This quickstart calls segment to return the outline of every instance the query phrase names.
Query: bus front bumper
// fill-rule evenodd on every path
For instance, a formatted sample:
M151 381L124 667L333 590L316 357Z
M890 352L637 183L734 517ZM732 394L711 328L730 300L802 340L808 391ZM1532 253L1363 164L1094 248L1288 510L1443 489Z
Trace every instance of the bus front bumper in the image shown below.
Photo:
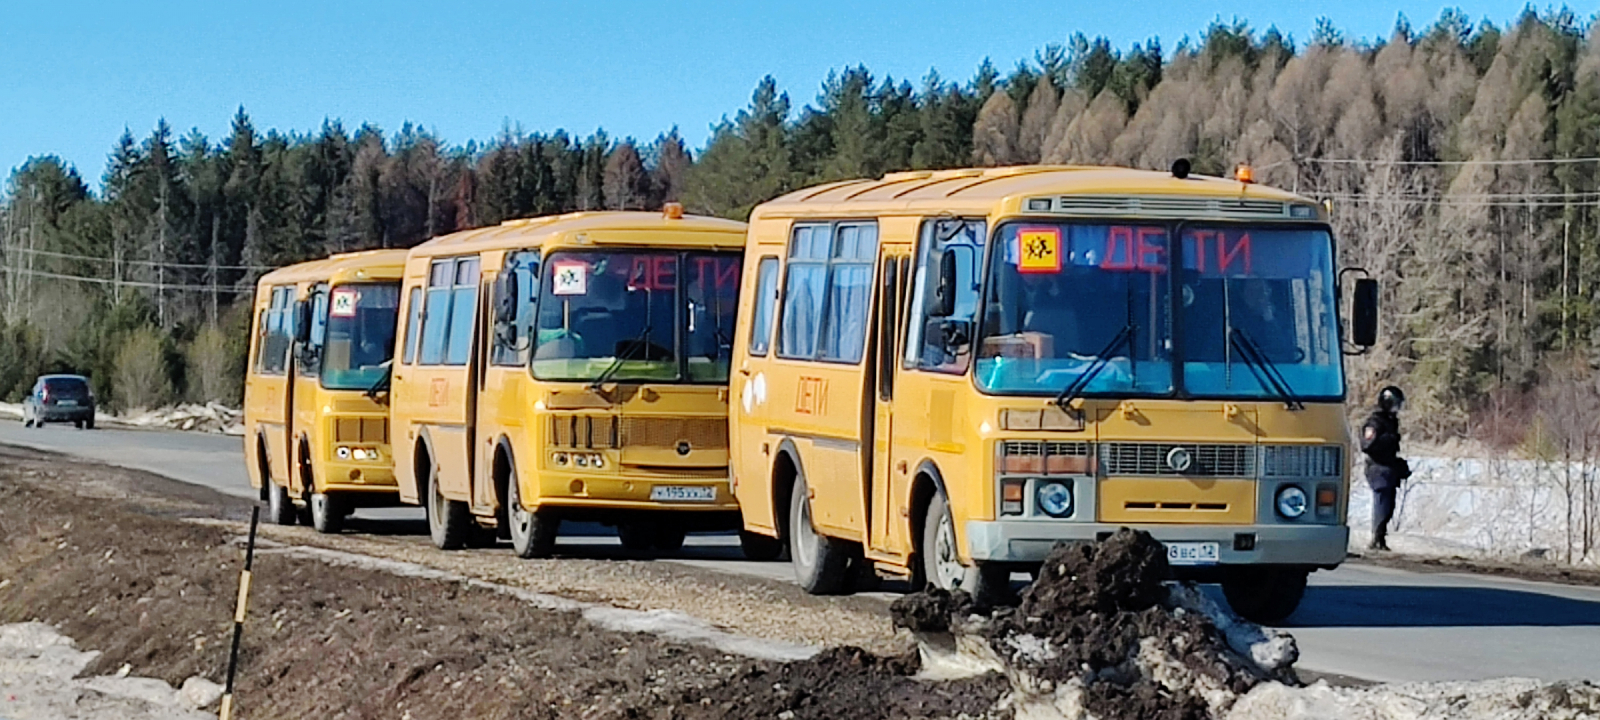
M1349 531L1345 525L1290 524L1207 526L1177 525L1140 525L1038 521L968 521L965 526L970 558L978 562L1036 564L1042 561L1057 542L1094 541L1126 527L1149 532L1154 538L1165 543L1217 543L1220 557L1217 565L1294 565L1332 568L1342 562L1347 555Z

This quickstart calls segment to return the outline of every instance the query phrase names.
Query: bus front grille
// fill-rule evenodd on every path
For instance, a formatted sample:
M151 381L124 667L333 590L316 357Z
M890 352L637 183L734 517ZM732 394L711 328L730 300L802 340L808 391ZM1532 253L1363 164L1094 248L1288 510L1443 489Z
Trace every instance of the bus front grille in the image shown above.
M1112 442L1099 445L1100 463L1108 476L1173 476L1196 477L1255 477L1257 452L1253 445L1231 444L1152 443ZM1180 448L1188 454L1188 469L1180 469L1181 463L1172 462L1174 450Z
M721 418L626 417L622 421L621 436L623 445L629 447L653 447L672 448L684 443L695 450L727 449L729 445L727 421Z

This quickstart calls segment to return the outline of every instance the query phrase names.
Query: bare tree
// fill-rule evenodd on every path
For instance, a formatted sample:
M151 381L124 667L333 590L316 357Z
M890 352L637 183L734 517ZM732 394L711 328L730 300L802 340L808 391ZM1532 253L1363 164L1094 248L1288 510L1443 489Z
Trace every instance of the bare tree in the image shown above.
M1015 164L1021 160L1017 148L1020 129L1015 104L1007 92L996 92L985 102L976 119L973 132L973 162L981 166L999 166Z

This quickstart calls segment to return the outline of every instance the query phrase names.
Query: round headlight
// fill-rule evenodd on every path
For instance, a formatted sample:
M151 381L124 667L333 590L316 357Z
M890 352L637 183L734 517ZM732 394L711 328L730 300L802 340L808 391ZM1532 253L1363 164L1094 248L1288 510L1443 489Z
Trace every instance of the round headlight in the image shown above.
M595 468L603 468L605 465L605 460L603 455L595 454L597 455L592 456L591 462L591 466Z
M1059 482L1050 482L1041 485L1037 493L1037 500L1039 508L1049 515L1056 517L1065 517L1071 515L1073 508L1073 498L1071 490L1067 485Z
M555 464L559 466L565 466L568 462L568 455L565 453L555 453L553 457Z
M573 463L578 467L586 467L588 463L588 456L581 454L573 454Z
M351 450L349 447L341 446L336 449L336 455L338 459L345 460L350 459L351 454Z
M1293 519L1300 517L1306 512L1308 504L1307 494L1299 486L1289 485L1279 490L1276 500L1276 507L1279 514L1286 518Z

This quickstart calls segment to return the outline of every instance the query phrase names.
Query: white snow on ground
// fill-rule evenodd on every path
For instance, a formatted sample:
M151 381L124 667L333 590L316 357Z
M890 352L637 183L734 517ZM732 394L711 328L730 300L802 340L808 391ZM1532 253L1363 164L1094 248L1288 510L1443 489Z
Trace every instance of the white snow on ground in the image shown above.
M1600 688L1586 683L1551 683L1530 679L1510 678L1473 682L1416 683L1355 688L1335 688L1321 682L1305 688L1293 688L1277 683L1262 684L1238 700L1226 716L1226 720L1410 720L1422 718L1442 720L1575 720L1600 717Z
M80 677L83 671L100 653L79 651L72 640L43 623L0 624L0 718L16 720L213 720L216 716L199 710L216 703L222 688L200 678L191 678L180 691L160 680L132 676L127 665L116 676Z
M1562 485L1570 479L1576 494L1573 511L1574 562L1600 563L1600 552L1581 558L1582 489L1581 466L1495 455L1484 450L1465 450L1448 453L1434 451L1410 459L1414 474L1400 489L1395 519L1391 523L1389 544L1394 550L1412 554L1443 556L1478 556L1513 559L1528 555L1550 561L1566 561L1568 498ZM1353 467L1349 517L1352 549L1364 549L1370 538L1372 495L1362 478L1363 464Z

